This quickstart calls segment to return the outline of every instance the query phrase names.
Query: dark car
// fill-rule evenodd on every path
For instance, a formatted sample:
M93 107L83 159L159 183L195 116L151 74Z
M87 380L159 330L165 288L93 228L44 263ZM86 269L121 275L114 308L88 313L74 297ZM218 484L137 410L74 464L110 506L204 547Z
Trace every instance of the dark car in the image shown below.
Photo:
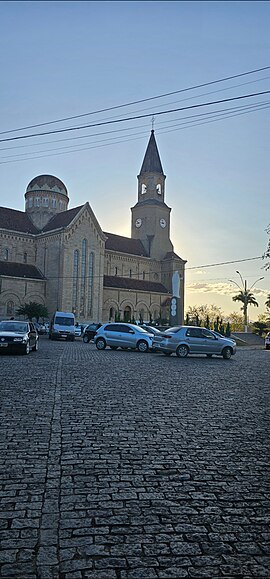
M84 329L83 336L83 342L87 343L94 338L95 335L97 330L101 327L102 324L100 323L91 323Z
M36 351L38 350L39 338L37 330L32 322L11 320L0 321L0 352L19 351L24 354L29 354L31 350Z

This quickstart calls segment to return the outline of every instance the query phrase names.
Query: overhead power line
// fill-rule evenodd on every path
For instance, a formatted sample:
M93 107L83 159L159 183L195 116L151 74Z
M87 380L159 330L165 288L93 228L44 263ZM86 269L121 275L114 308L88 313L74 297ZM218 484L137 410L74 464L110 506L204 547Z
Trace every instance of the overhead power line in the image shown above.
M213 267L236 263L244 262L254 260L262 259L261 255L260 257L255 257L243 259L224 262L219 263L211 264L196 266L188 268L184 268L189 270ZM74 279L74 275L69 275L71 276L50 276L50 279L63 279L70 280ZM111 275L109 274L101 274L97 275L85 276L86 280L87 279L91 277L91 279L103 279L104 275ZM109 277L115 277L117 280L117 277L121 278L124 277L128 279L138 280L139 278L134 276L130 277L118 275L118 276L113 275ZM151 272L144 272L145 276L151 276ZM160 268L159 273L162 274L161 270ZM139 272L142 274L143 272ZM208 280L203 280L206 281Z
M45 122L26 126L10 130L0 132L0 134L7 134L20 131L29 129L67 121L76 119L81 118L92 115L119 109L122 108L139 104L144 102L148 102L154 100L193 90L204 87L234 79L264 71L270 69L270 66L266 66L241 73L222 78L177 90L147 98L134 101L130 101L130 102L85 113L77 115L70 116Z
M258 256L256 257L243 259L230 261L217 263L190 267L184 269L188 270L199 269L211 267L220 266L235 263L237 263L249 261L261 259L263 259L263 257L262 256Z
M165 132L164 129L168 128L172 125L177 127L183 125L197 123L198 119L204 117L209 118L218 117L229 118L232 116L237 116L241 114L245 114L266 108L270 105L270 101L268 100L247 105L247 104L231 107L217 109L213 111L202 112L197 114L188 115L170 120L160 121L157 124L158 133ZM100 137L104 135L108 135L117 133L130 132L130 136L141 133L131 133L131 131L141 128L149 130L148 124L145 123L140 125L96 132L85 135L75 136L47 141L44 142L40 145L53 144L70 141L80 141L87 138ZM33 147L37 147L37 143L28 143L30 144L25 144L1 147L0 151L9 151L17 149ZM34 154L47 151L43 149L39 151L34 151ZM68 148L81 146L81 145L72 144ZM181 121L180 125L174 123L180 120ZM58 149L47 149L50 150L58 150L62 147L58 147ZM119 136L111 138L113 140L120 137ZM30 154L30 152L26 153L22 155ZM87 145L92 143L83 143ZM164 127L160 125L168 125ZM93 141L98 143L101 141ZM12 156L20 156L18 154Z
M64 155L74 153L125 143L140 139L148 134L148 130L142 132L130 133L130 135L119 135L116 137L111 137L85 143L73 144L68 146L37 150L32 152L17 153L12 155L3 156L0 161L0 165L32 160L54 156ZM182 117L182 122L176 124L176 119L173 121L166 122L175 124L162 127L158 130L158 134L165 134L198 126L224 120L262 110L270 107L270 101L264 101L260 104L237 107L230 107L227 109L220 109L212 112L204 113ZM133 131L136 127L120 129L111 131L107 131L62 139L58 139L54 141L46 141L43 145L47 143L57 143L63 141L73 141L79 139L88 138L126 131ZM36 144L27 144L23 145L17 145L13 147L6 147L0 148L0 150L13 150L19 148L36 147ZM140 125L142 128L146 125Z
M32 138L34 137L67 132L88 128L100 126L115 124L143 118L148 118L154 116L158 116L171 113L176 112L198 108L222 103L227 102L260 96L270 93L270 90L264 91L242 95L225 99L221 99L214 101L209 101L205 103L200 103L184 107L180 107L163 111L159 111L141 115L137 115L129 117L122 119L116 119L108 121L103 121L96 123L72 127L39 133L35 133L28 135L24 135L2 139L1 138L0 142L5 142L18 140Z

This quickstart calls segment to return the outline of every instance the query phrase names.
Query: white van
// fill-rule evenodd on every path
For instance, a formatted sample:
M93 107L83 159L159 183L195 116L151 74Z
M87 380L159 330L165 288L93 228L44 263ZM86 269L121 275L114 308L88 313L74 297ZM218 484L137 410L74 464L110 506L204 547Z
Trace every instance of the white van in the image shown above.
M50 323L49 335L49 339L55 340L58 339L64 339L74 341L75 337L75 317L73 313L67 312L62 312L56 311L53 315L52 319Z

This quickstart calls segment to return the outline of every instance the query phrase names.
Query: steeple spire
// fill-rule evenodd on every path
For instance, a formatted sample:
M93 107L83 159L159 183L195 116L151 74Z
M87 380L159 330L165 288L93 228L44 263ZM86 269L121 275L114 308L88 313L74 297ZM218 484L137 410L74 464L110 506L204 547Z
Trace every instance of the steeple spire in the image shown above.
M142 165L141 169L140 174L141 175L145 173L158 173L164 175L157 146L156 141L154 134L154 130L152 128L151 134L146 151Z

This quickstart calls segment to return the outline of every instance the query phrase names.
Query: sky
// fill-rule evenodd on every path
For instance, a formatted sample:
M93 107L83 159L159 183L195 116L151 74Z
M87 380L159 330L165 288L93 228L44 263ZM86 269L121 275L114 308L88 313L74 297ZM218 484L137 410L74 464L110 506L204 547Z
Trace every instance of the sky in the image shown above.
M240 311L241 304L231 301L244 280L259 302L259 308L249 307L250 320L265 312L265 300L270 291L270 272L263 269L265 261L260 258L266 250L268 238L266 229L270 221L270 114L270 93L211 105L207 103L270 90L270 53L270 37L269 32L270 2L113 2L9 2L1 1L0 6L0 62L1 66L0 121L0 202L2 206L24 211L24 193L29 182L39 174L53 174L64 182L69 192L70 208L89 202L103 230L126 236L131 234L131 207L137 202L137 179L153 125L166 181L165 201L171 208L171 238L176 253L187 261L185 299L186 307L214 303L226 314ZM99 126L20 139L14 137L106 122ZM187 110L164 112L190 106ZM220 81L233 75L238 78ZM261 72L243 74L264 68ZM55 123L68 117L79 117Z

